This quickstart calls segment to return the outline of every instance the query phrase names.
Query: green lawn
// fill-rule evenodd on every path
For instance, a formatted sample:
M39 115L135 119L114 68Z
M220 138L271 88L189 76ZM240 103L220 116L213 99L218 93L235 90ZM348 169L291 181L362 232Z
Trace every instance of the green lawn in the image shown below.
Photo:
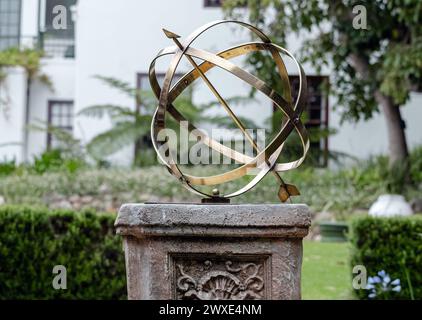
M353 297L351 290L351 272L349 264L349 243L326 243L305 241L304 245L302 275L302 299L352 299Z

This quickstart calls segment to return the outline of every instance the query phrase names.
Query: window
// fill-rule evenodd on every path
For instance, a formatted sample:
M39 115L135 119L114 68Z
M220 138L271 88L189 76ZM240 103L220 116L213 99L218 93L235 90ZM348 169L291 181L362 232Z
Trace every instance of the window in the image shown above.
M307 116L307 121L304 126L311 131L317 129L328 129L328 96L323 89L324 84L328 86L328 77L320 76L307 76L308 93L307 110L306 108ZM310 152L315 160L316 158L317 162L320 166L326 166L328 162L328 137L324 137L318 141L310 141ZM299 76L290 76L291 86L293 97L297 97L299 85Z
M11 47L15 47L19 46L20 38L20 32L21 0L0 0L0 50L4 50Z
M149 79L149 74L147 73L138 73L137 76L137 89L139 90L146 91L150 91L152 90L150 86ZM165 73L163 73L157 72L156 74L159 85L162 86L163 80L164 82ZM176 73L173 77L172 81L172 85L176 83L180 80L183 75L184 74ZM149 135L148 135L144 137L143 142L145 145L152 146L152 143ZM187 94L190 98L192 95L192 87L188 87L182 94L182 95ZM138 112L141 112L142 108L142 98L141 96L141 101L137 101L136 103L136 107Z
M222 3L222 0L204 0L204 7L221 7Z
M48 123L49 125L71 133L73 132L73 120L74 114L73 105L73 101L48 101ZM50 133L48 133L47 138L47 145L48 149L60 148L60 142Z
M71 15L72 7L76 4L76 0L43 0L43 10L45 14L40 18L43 25L40 31L40 40L43 49L47 56L54 57L74 58L75 54L75 45L74 22ZM54 23L56 17L64 13L66 17L66 24L65 28L55 28ZM60 10L58 11L54 11L57 6L65 7L65 11ZM57 20L62 22L62 20Z
M139 89L143 91L148 91L152 90L150 86L149 79L149 74L147 73L138 73L137 76L137 89ZM166 73L162 73L158 72L156 74L159 85L162 86L163 81ZM177 73L173 75L172 84L173 85L179 81L183 75L184 74ZM191 90L192 88L191 86L187 88L186 88L184 92L181 94L186 94L189 96L193 95ZM141 101L136 104L142 105L142 101Z
M304 112L306 112L307 119L305 126L312 136L312 131L319 130L328 129L328 117L329 113L328 102L328 95L324 92L323 87L324 84L328 85L328 77L320 76L307 76L308 96L307 106ZM309 152L310 156L307 158L312 158L313 164L325 167L328 163L328 137L325 136L318 141L311 141ZM294 100L298 95L299 83L299 76L289 76L292 94Z
M143 90L151 90L150 84L149 81L149 74L147 73L138 73L137 76L137 88ZM161 87L165 76L165 72L156 72L156 77ZM178 81L180 80L183 75L179 73L175 73L172 80L172 84L174 84Z
M216 8L217 7L221 7L224 1L225 0L204 0L204 7L212 7ZM236 4L237 7L247 7L247 1L241 3L240 4Z

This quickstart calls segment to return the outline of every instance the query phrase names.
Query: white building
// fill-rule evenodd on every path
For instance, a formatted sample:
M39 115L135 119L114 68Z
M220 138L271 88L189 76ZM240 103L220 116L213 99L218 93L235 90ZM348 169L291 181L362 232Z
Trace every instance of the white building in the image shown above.
M33 80L28 89L26 75L21 68L7 68L7 76L0 86L0 98L9 101L0 108L0 161L4 158L20 161L31 160L34 155L39 154L54 143L47 133L31 131L25 134L25 124L40 120L72 131L75 136L85 142L111 126L110 120L75 117L79 110L90 105L110 103L135 107L135 102L115 90L111 89L93 77L97 75L113 77L143 88L148 88L147 72L150 62L160 49L173 44L161 32L164 27L185 37L194 29L210 21L224 18L220 7L211 5L220 2L207 0L186 0L182 1L166 0L147 1L135 0L68 0L0 0L0 50L13 46L41 45L47 55L42 60L42 72L48 76L53 84L54 90L38 80ZM305 65L305 71L314 90L310 99L313 110L312 123L316 126L326 126L338 129L338 133L314 146L342 152L361 158L387 152L386 126L381 114L369 121L355 124L347 123L340 125L340 114L334 108L336 103L333 97L325 98L317 91L318 84L330 75L329 69L318 75L310 66ZM197 41L196 46L215 52L248 39L248 33L220 26ZM406 133L410 147L422 142L422 127L419 122L422 117L422 94L413 94L410 102L402 108L407 127ZM245 107L235 106L235 110L261 124L272 114L273 108L269 100L258 97L257 101ZM219 76L218 86L224 97L248 93L249 87L234 78L216 71L210 74L211 81ZM55 31L52 20L59 13L53 9L58 5L64 5L67 9L67 29ZM193 92L194 102L207 101L211 96L204 85L198 85ZM121 164L130 163L133 155L132 147L113 157ZM295 36L288 39L288 49L294 54L298 51L299 42ZM158 72L166 72L168 59L157 65ZM288 64L289 74L296 75L296 70ZM181 66L181 71L190 70L188 63ZM219 85L225 81L231 85Z

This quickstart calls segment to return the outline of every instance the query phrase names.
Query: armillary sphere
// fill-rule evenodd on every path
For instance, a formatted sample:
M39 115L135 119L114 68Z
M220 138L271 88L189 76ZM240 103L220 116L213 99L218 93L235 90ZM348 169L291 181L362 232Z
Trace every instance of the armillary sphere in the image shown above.
M206 24L193 32L183 41L179 41L179 36L172 32L163 29L166 36L174 41L176 45L167 47L161 50L151 63L149 70L149 79L152 89L159 101L158 105L153 117L151 128L151 134L154 147L160 159L167 167L170 173L176 177L188 190L205 198L202 202L229 202L229 198L240 195L250 190L270 172L275 176L280 186L278 193L280 199L283 203L292 196L301 194L295 186L284 182L278 173L297 168L304 160L309 147L309 138L300 117L306 103L306 95L307 89L306 78L302 67L290 52L274 43L261 31L255 27L244 22L228 20L221 20ZM208 79L206 73L216 66L234 75L265 95L284 113L285 119L281 125L281 129L273 139L263 150L259 150L257 144L223 98ZM248 140L256 150L257 155L253 157L247 156L216 141L206 134L198 130L194 125L189 123L173 104L176 98L187 88L198 79L202 79ZM216 175L202 177L185 174L181 171L171 154L163 154L160 148L166 141L159 141L158 136L161 130L165 129L165 117L167 112L182 126L198 138L209 147L241 164L240 166L230 171ZM244 43L227 49L215 54L196 48L192 46L196 39L210 29L220 24L236 24L248 29L256 35L261 41ZM282 84L283 94L278 93L260 79L231 62L230 59L253 52L268 50L275 62ZM253 179L239 190L221 196L217 188L210 195L198 189L199 185L218 185L241 177L248 173L250 169L254 169L258 172ZM297 132L300 138L303 149L302 156L293 162L277 163L277 159L282 151L286 139L293 130ZM292 99L289 80L286 68L280 53L292 59L298 70L299 80L299 94L295 101ZM155 66L157 59L167 55L173 55L161 88L156 75ZM174 75L183 56L187 59L194 68L188 72L176 83L171 86ZM197 64L193 58L201 59L202 63Z

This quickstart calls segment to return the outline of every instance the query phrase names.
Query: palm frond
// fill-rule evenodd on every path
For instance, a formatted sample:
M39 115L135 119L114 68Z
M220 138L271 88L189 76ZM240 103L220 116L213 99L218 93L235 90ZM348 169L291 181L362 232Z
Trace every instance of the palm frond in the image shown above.
M213 116L208 116L204 117L201 119L203 122L207 122L213 124L226 128L230 129L234 129L238 128L236 124L231 118L229 115L221 116L223 115L217 115ZM258 128L254 121L248 118L240 116L236 116L244 126L247 129L254 129Z
M228 105L242 105L240 104L249 105L246 103L250 103L251 101L255 101L257 100L253 97L246 96L232 96L234 97L225 98L225 102L226 101ZM221 102L217 101L212 101L208 103L203 105L204 108L211 108L215 106L219 106Z
M93 77L101 81L111 87L125 93L131 97L135 97L136 93L136 89L133 88L128 82L117 79L112 77L108 77L99 75L96 75Z
M80 143L80 140L76 139L71 133L63 129L49 124L39 119L35 120L36 123L32 123L27 126L27 130L46 132L52 135L55 139L61 143L60 149L65 152L74 156L77 157L81 156L83 153L83 149Z
M102 76L98 75L95 75L94 78L98 79L110 87L120 91L131 97L135 98L137 102L142 101L143 104L145 100L152 100L152 99L156 100L154 93L150 90L144 90L133 87L130 83L111 77Z
M149 131L149 127L145 127L141 126L134 122L121 122L116 124L109 130L94 137L86 146L87 150L94 158L99 159L112 154L118 151L129 144L134 142L138 139L144 135Z
M112 154L129 144L134 142L148 134L153 114L158 103L157 98L151 90L143 90L132 87L129 83L110 77L100 76L94 76L109 86L135 98L138 106L137 110L133 110L129 108L111 104L96 105L85 108L77 114L82 115L101 118L106 114L110 116L113 126L110 130L96 136L88 143L87 148L88 152L96 158L107 156ZM204 117L203 113L218 103L213 102L208 104L197 105L192 102L191 96L182 94L173 103L183 116L190 122L210 122L229 127L235 127L229 117ZM226 100L231 104L239 104L247 100L250 101L250 97L232 97ZM255 128L253 121L242 117L242 121L247 128ZM166 125L170 128L177 128L178 124L170 116Z
M132 114L134 115L129 116L125 115L116 115L112 117L111 118L113 125L117 125L121 123L131 122L140 127L142 127L149 128L151 124L152 119L152 115Z
M45 132L49 133L59 140L59 141L63 142L68 145L73 145L80 142L79 141L79 140L73 137L73 135L69 132L58 127L51 125L40 120L36 120L37 124L33 123L28 125L27 128L29 130Z
M105 104L103 105L95 105L84 108L77 113L78 116L82 115L83 116L102 118L106 113L110 116L123 115L129 116L133 116L136 112L129 108L121 106L109 104Z
M176 108L188 121L195 122L201 119L201 114L206 110L201 107L194 104L191 99L184 97L180 97L173 103Z
M139 106L140 104L140 112L145 113L150 113L152 114L154 112L158 105L158 103L157 99L148 99L142 98L140 101Z

